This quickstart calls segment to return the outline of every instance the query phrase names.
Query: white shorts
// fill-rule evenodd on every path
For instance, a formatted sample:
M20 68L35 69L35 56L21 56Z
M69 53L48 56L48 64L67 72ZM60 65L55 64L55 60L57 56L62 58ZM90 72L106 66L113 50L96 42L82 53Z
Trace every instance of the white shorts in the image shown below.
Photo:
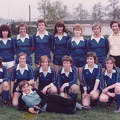
M14 66L15 65L15 61L12 61L8 62L2 62L2 64L4 67L5 65L7 69L8 69Z

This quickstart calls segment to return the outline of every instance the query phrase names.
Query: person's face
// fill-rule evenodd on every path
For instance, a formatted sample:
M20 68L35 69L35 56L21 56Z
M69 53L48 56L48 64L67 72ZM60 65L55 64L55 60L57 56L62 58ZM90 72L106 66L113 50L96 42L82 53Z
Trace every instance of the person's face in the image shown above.
M47 59L44 59L46 60L41 62L41 66L44 68L47 68L49 65L49 63Z
M8 31L2 31L2 34L3 38L7 38L8 34Z
M19 64L24 65L26 64L26 56L24 55L22 56L20 56L19 59Z
M63 26L59 26L61 27L56 27L58 32L59 33L63 33Z
M40 31L44 31L46 28L45 24L43 23L38 23L38 30Z
M25 84L22 88L22 92L26 93L27 94L31 93L30 92L30 86L27 84Z
M19 28L19 33L22 34L26 34L26 27L24 26Z
M107 60L109 61L106 61L106 69L108 70L112 70L114 65L113 66L113 62L111 60Z
M119 32L119 28L118 23L113 23L111 27L112 30L115 34Z
M90 66L94 65L95 62L94 57L87 57L86 61L87 61L88 66Z
M99 35L101 32L101 30L99 26L97 26L92 29L94 34L95 35Z
M82 32L81 29L74 29L73 33L74 31L74 36L78 37L81 36Z
M65 70L66 70L70 69L71 65L70 61L63 61L63 66Z

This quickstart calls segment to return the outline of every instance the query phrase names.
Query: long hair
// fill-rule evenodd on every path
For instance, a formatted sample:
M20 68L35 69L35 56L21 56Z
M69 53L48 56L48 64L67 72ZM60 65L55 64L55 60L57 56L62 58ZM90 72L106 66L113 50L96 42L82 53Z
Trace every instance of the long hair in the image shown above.
M55 24L54 31L53 32L54 36L57 32L58 34L57 27L63 27L63 32L68 33L68 32L65 25L63 21L57 21Z
M6 24L2 24L0 27L0 38L3 38L2 31L8 31L8 35L7 36L8 38L11 37L11 30L10 26Z

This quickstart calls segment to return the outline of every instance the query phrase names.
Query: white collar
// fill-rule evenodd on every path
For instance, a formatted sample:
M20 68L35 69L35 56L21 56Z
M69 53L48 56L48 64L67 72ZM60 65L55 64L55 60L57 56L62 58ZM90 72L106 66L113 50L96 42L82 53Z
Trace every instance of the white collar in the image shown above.
M17 68L16 70L20 70L21 68L20 67L20 63L19 65L18 63ZM28 70L28 68L27 64L26 64L24 69L27 70Z
M23 96L29 95L30 94L34 92L35 91L33 91L30 89L29 88L30 92L31 93L27 94L23 92Z
M67 33L64 32L62 36L63 36L67 37ZM55 37L58 37L60 35L56 34L55 33Z
M86 64L85 67L85 69L89 69L88 64ZM95 63L93 68L98 68L97 63L96 65Z
M48 36L48 31L45 30L45 34L43 34ZM36 36L40 36L39 31L36 33Z
M43 73L43 71L42 67L40 67L39 72L42 73ZM51 73L51 70L49 66L48 69L47 73Z
M3 70L4 69L0 68L0 72L3 72Z
M63 66L61 73L61 74L65 73L65 70ZM72 72L72 68L70 66L70 72Z
M84 41L84 37L83 39L82 35L79 41ZM74 37L73 36L72 41L76 41Z
M18 34L17 37L17 39L21 39L20 34ZM23 38L29 38L29 35L27 33L26 36Z
M91 40L96 39L92 34L91 39ZM99 37L104 39L104 36L102 35Z
M106 75L111 78L112 78L112 74L115 73L117 72L115 71L114 69L110 75L107 74L107 70L105 70L105 77Z
M3 41L2 37L1 39L0 37L0 41ZM11 40L11 38L7 38L7 40Z

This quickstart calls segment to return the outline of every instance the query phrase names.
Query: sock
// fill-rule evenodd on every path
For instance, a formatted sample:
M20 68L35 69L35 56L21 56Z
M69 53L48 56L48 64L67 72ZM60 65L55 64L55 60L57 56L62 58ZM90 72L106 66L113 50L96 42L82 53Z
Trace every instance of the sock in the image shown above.
M116 96L117 106L120 107L120 94L116 94Z
M82 109L82 105L80 103L76 102L75 108L79 110L81 110Z
M76 101L78 93L71 93L71 99L75 99Z
M8 101L9 97L9 90L3 90L3 101Z

